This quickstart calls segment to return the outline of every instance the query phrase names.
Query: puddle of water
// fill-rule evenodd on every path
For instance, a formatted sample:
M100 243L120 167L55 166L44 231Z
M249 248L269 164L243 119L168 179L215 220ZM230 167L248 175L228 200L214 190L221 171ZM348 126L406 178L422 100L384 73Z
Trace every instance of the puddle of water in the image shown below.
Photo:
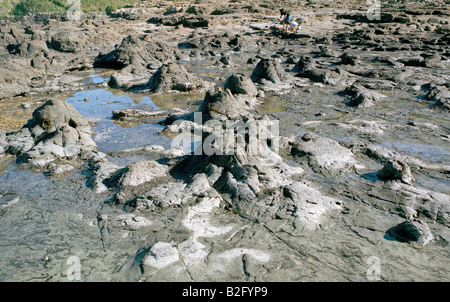
M159 144L164 146L165 148L170 147L170 138L154 135L163 130L164 127L155 123L139 123L133 124L116 122L111 119L113 110L133 108L137 108L145 110L161 110L155 104L149 96L137 95L132 96L122 93L115 93L111 91L102 89L91 90L78 92L74 95L65 101L73 105L80 114L95 121L93 128L95 132L93 138L102 152L109 152L121 150L127 148L132 148L152 144Z
M391 149L393 149L399 152L404 152L409 154L415 156L431 161L439 161L446 164L450 163L450 151L440 147L432 145L419 144L415 143L407 142L391 142L383 141L381 145Z
M206 93L176 93L178 94L156 95L150 95L151 99L156 107L161 109L161 110L177 108L188 110L196 110L202 103Z
M104 77L93 75L90 76L90 77L93 83L96 84L101 84L107 81L108 79L109 81L109 77Z
M288 102L286 101L281 101L277 98L274 96L267 96L259 107L258 109L261 113L265 114L270 113L286 110Z

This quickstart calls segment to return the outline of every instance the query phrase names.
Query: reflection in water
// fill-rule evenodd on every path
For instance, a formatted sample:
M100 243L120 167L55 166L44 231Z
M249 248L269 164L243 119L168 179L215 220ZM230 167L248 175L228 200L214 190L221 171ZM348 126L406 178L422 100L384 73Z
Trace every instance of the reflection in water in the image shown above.
M116 151L127 148L140 147L145 145L158 144L166 148L170 147L170 140L162 136L156 136L155 134L163 130L163 126L156 123L135 123L132 128L128 122L125 127L120 123L115 122L111 119L113 110L133 108L152 111L155 110L161 110L154 103L149 96L118 93L102 89L95 89L97 90L82 91L67 99L66 101L74 106L82 115L95 121L93 128L95 132L93 138L102 152L109 152Z

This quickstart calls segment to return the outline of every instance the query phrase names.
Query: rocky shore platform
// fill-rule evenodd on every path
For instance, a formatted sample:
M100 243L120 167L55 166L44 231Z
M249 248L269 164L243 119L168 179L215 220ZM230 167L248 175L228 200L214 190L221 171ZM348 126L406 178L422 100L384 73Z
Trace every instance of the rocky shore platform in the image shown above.
M381 8L370 7L365 1L225 1L199 0L195 1L141 1L106 15L85 13L80 20L68 20L65 14L31 15L5 18L0 23L0 281L71 280L67 259L80 259L83 281L449 281L450 199L450 41L450 10L446 1L381 1ZM298 33L282 31L279 9L286 8L300 25ZM116 141L108 141L109 146L128 146L106 149L99 143L109 139L105 122L124 131ZM130 134L147 125L156 132L128 141ZM126 105L108 95L132 97ZM153 107L143 106L150 99ZM85 93L99 96L81 97Z

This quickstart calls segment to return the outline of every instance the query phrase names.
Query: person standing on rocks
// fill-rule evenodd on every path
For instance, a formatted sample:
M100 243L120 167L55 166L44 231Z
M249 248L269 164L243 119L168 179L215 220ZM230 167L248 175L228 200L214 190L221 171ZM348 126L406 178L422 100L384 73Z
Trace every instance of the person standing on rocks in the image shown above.
M281 8L280 11L280 16L281 14L279 21L282 22L283 22L286 17L286 13L288 13L283 9L285 8Z
M283 31L286 32L288 31L288 27L289 27L291 21L291 17L290 13L286 11L286 16L283 22Z

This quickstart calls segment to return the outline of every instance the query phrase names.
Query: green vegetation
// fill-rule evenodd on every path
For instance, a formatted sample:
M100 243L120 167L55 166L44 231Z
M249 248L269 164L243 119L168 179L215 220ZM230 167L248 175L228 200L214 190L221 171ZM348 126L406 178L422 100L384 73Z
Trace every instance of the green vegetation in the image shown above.
M11 13L14 15L23 15L28 13L49 12L63 12L66 10L66 6L64 2L60 0L23 0L17 4L13 9Z
M101 0L81 0L81 7L84 12L105 12L109 14L113 11L119 8L121 8L127 5L133 4L139 1L140 0L111 0L107 1Z
M30 13L40 13L63 12L67 11L72 6L75 1L61 0L0 0L0 16L9 15L24 15ZM81 0L81 10L86 13L91 12L104 12L108 14L115 10L124 6L138 2L140 0L111 0L107 1L101 0Z
M0 0L0 16L2 16L10 14L12 10L20 0Z

